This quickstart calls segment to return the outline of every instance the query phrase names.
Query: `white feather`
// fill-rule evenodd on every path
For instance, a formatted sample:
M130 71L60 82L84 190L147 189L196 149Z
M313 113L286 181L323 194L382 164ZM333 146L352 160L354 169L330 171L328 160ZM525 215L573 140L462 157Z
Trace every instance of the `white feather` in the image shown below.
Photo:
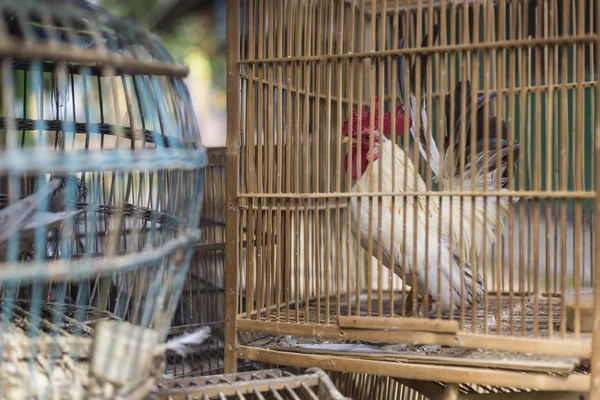
M165 343L165 348L175 352L184 358L190 350L186 345L198 345L202 343L210 337L211 331L210 327L206 325L189 334L184 334L176 337Z
M419 149L423 157L427 162L432 171L436 177L439 175L440 165L440 157L438 148L431 134L428 130L428 120L426 106L426 98L422 97L421 114L419 121L421 128L424 132L428 133L426 137L427 145L429 148L429 156L427 153L427 149L424 147L417 134L415 126L416 116L416 102L415 95L411 92L410 99L410 115L413 122L410 127L409 130L414 140L418 143Z

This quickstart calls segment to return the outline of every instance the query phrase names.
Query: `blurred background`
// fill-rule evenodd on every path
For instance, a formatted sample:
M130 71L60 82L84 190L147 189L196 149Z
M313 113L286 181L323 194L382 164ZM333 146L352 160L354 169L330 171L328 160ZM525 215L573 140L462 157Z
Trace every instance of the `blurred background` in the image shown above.
M226 57L225 53L226 31L226 0L91 0L95 3L116 14L130 19L157 35L179 64L187 65L190 69L190 74L186 80L192 99L204 145L208 147L216 147L225 146L226 138Z

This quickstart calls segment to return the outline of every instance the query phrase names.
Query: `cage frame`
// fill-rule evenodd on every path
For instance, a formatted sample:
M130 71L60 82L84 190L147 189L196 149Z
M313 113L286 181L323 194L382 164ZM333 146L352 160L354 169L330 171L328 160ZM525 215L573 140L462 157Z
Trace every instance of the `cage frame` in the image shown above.
M226 265L225 280L226 300L225 335L227 346L225 354L225 373L235 372L238 358L301 367L317 367L326 370L362 373L375 373L405 379L433 381L443 376L445 383L468 383L546 391L590 392L592 399L600 399L600 279L594 279L594 332L589 339L561 340L558 347L556 341L540 338L508 337L466 332L458 332L450 338L423 320L415 322L415 330L386 332L369 329L346 329L334 324L299 324L290 322L238 319L236 308L238 303L237 292L239 283L237 273L238 254L239 200L248 196L240 195L237 183L240 177L239 163L240 123L239 119L242 74L239 69L241 64L259 63L254 59L240 60L240 1L227 0L227 172ZM267 334L287 335L365 341L379 341L391 343L415 343L438 344L471 348L524 352L543 355L575 356L591 360L591 374L562 377L527 374L528 381L524 383L524 373L495 370L489 371L479 368L434 366L430 365L401 365L385 362L360 360L347 357L294 354L294 361L289 361L290 353L237 345L237 332L259 332ZM595 199L595 208L600 210L600 162L596 157L595 189L587 192L587 198ZM559 38L529 39L521 40L518 46L537 46L561 42ZM596 213L593 220L595 254L600 254L600 215ZM435 1L419 0L405 0L412 7L418 5L431 6ZM600 126L596 123L594 147L600 153ZM600 20L600 2L596 1L595 11L596 21ZM600 263L596 262L592 267L595 275L600 277ZM369 53L353 53L351 57L369 58ZM600 35L595 36L596 53L600 48ZM288 57L291 62L304 60L308 57ZM328 58L342 59L348 55L332 54ZM261 59L260 62L283 61L276 58ZM600 95L600 85L596 84L595 89L597 100ZM410 49L415 54L424 53L423 49ZM595 73L597 77L600 72L600 66L596 64ZM600 111L600 106L596 100L596 116ZM380 1L365 1L370 5ZM373 318L378 323L387 323Z

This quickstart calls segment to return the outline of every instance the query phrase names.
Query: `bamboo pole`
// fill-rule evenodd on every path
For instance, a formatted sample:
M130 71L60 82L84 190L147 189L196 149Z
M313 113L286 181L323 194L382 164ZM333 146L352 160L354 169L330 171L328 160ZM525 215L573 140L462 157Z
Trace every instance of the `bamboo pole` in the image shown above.
M600 400L600 279L596 278L594 283L594 310L591 365L591 377L590 400ZM600 263L597 258L600 251L600 212L598 212L600 208L600 161L596 157L595 191L596 189L595 212L595 250L596 260L594 269L596 277L600 277ZM600 150L600 124L596 121L595 139L596 153ZM600 1L596 1L596 22L600 17ZM596 116L600 111L600 102L596 101ZM598 46L600 43L600 36L597 35L596 46L596 51L598 51ZM600 67L597 63L596 70L596 77L600 72ZM597 96L600 95L600 86L596 87Z
M239 23L239 1L227 0L227 7L227 134L226 166L227 186L227 193L225 263L225 344L224 370L226 374L236 372L237 366L235 351L237 340L236 322L237 306L237 283L238 241L238 200L236 196L238 189L238 180L239 168L238 164L239 138L240 83L238 63L239 59L240 30Z

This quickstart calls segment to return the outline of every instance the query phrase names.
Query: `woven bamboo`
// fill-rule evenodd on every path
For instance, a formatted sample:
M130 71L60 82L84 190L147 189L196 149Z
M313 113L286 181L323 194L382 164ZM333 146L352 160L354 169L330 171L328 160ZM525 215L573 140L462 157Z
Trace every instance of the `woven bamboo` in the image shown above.
M276 370L265 370L232 374L218 375L200 378L182 379L162 382L158 384L158 390L154 391L150 398L154 400L199 399L205 400L212 399L220 399L255 400L264 399L283 400L311 399L334 400L349 400L339 393L326 373L316 368L312 368L300 373L295 374L288 371Z
M597 178L597 38L598 1L429 1L425 0L329 1L298 0L284 3L257 0L228 3L228 112L226 250L226 342L235 343L238 332L268 333L272 338L230 347L225 356L226 371L234 371L238 358L295 366L392 376L399 378L445 382L450 392L464 383L521 390L590 392L593 398L600 398L597 342L600 336L592 331L598 303L596 250L600 242L596 228ZM356 164L356 177L344 168L346 155L354 151L365 158ZM465 205L478 208L482 217L472 219ZM359 117L364 104L363 117L348 125L355 109ZM401 123L385 125L399 115L405 115ZM466 114L480 102L481 109Z
M177 64L156 38L136 25L83 0L8 0L0 2L0 316L0 336L0 399L57 398L144 398L160 370L163 354L154 359L152 348L162 349L189 267L194 242L200 238L199 226L206 156L184 79L189 70ZM100 356L117 366L103 370L95 367ZM127 361L141 361L132 367Z

